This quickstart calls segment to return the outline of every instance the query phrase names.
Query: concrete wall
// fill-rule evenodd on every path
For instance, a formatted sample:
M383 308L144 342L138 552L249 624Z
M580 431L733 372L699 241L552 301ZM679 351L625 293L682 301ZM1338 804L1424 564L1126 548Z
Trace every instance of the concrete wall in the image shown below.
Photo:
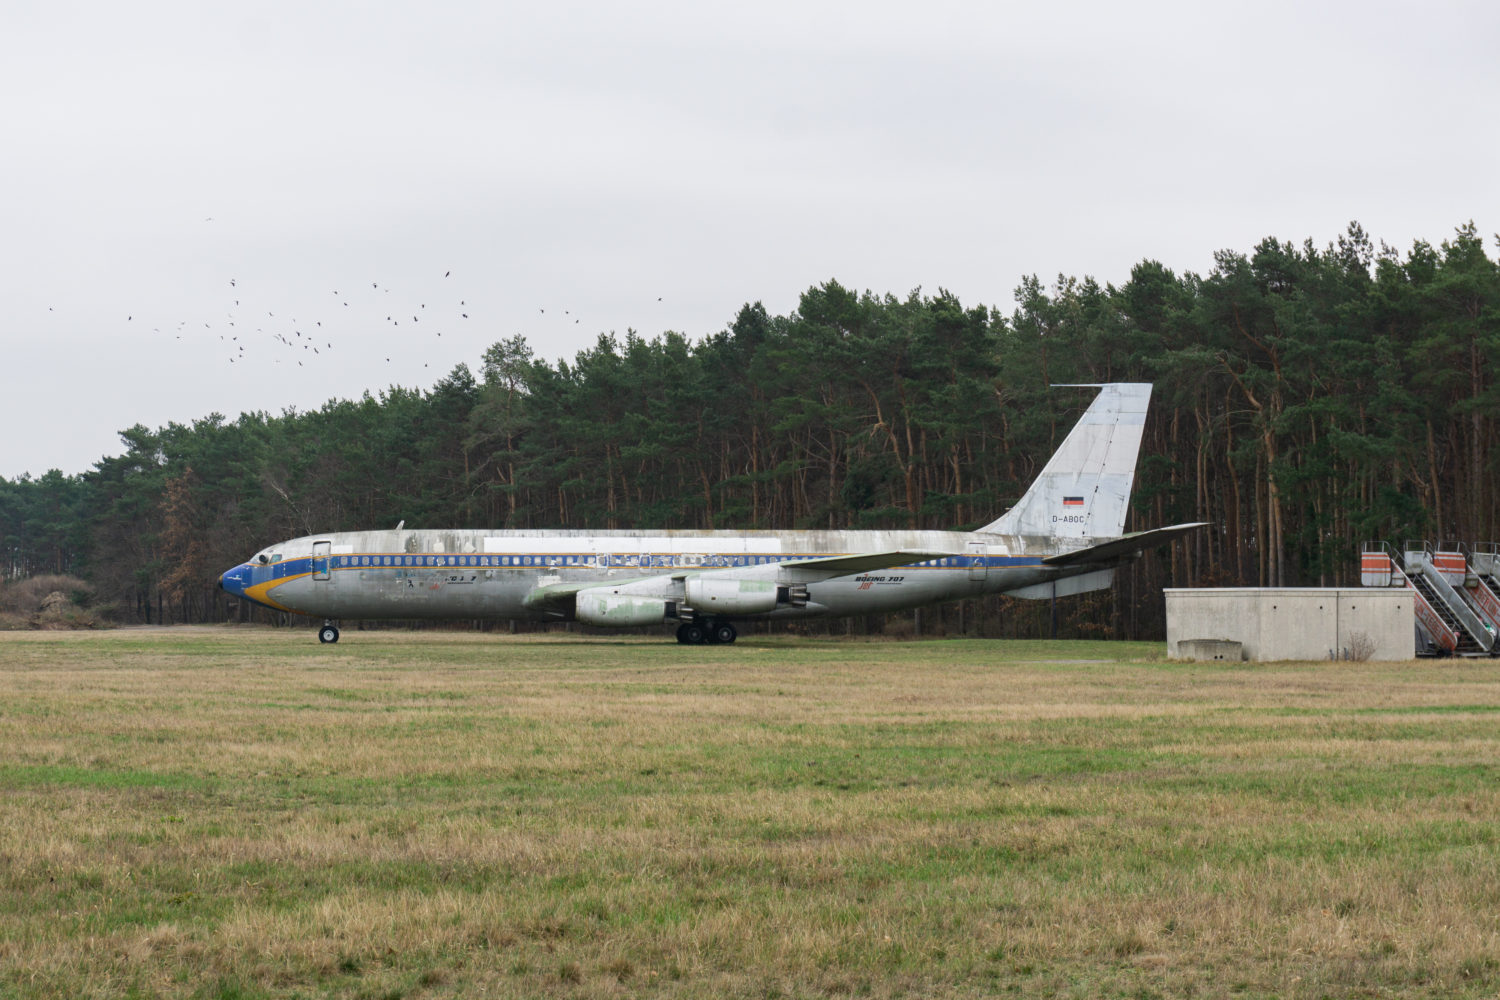
M1192 658L1194 640L1225 640L1241 643L1247 660L1322 660L1358 645L1358 636L1366 635L1373 644L1372 660L1407 660L1415 657L1414 620L1411 591L1402 588L1204 588L1165 590L1169 658Z

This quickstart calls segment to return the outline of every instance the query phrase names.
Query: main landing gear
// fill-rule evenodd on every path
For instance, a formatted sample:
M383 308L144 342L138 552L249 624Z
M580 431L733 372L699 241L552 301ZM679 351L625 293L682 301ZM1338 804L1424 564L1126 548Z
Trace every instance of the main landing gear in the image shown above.
M319 641L324 644L335 643L338 641L340 633L337 627L330 621L325 621L318 634Z
M681 644L730 644L736 641L737 629L729 622L718 621L709 623L689 622L679 626L676 632L677 641Z

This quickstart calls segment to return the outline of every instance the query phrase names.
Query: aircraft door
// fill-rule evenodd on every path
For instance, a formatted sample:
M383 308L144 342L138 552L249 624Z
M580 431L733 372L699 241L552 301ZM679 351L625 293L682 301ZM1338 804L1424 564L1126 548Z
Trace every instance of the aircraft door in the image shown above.
M968 578L972 581L982 581L986 579L987 573L987 548L984 542L969 542L967 546L969 559L969 569Z
M331 541L315 541L313 545L312 568L312 579L316 581L327 581L331 579L330 566Z

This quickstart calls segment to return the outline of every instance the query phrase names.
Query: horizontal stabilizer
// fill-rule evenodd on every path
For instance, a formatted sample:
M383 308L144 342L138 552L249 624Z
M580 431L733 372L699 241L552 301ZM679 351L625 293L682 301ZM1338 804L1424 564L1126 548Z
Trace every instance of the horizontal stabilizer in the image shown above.
M1179 537L1208 526L1209 522L1197 522L1176 525L1128 534L1120 538L1057 555L1044 558L1041 563L1046 566L1064 566L1087 563L1106 563L1115 562L1141 551L1165 544Z

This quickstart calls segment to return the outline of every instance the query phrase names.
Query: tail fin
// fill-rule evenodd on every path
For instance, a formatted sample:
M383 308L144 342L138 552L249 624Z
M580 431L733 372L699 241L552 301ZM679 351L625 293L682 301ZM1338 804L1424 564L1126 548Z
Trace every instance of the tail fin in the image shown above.
M1122 536L1152 384L1148 383L1111 383L1094 386L1101 390L1023 497L1003 516L980 530L985 533L1035 535L1081 540Z

